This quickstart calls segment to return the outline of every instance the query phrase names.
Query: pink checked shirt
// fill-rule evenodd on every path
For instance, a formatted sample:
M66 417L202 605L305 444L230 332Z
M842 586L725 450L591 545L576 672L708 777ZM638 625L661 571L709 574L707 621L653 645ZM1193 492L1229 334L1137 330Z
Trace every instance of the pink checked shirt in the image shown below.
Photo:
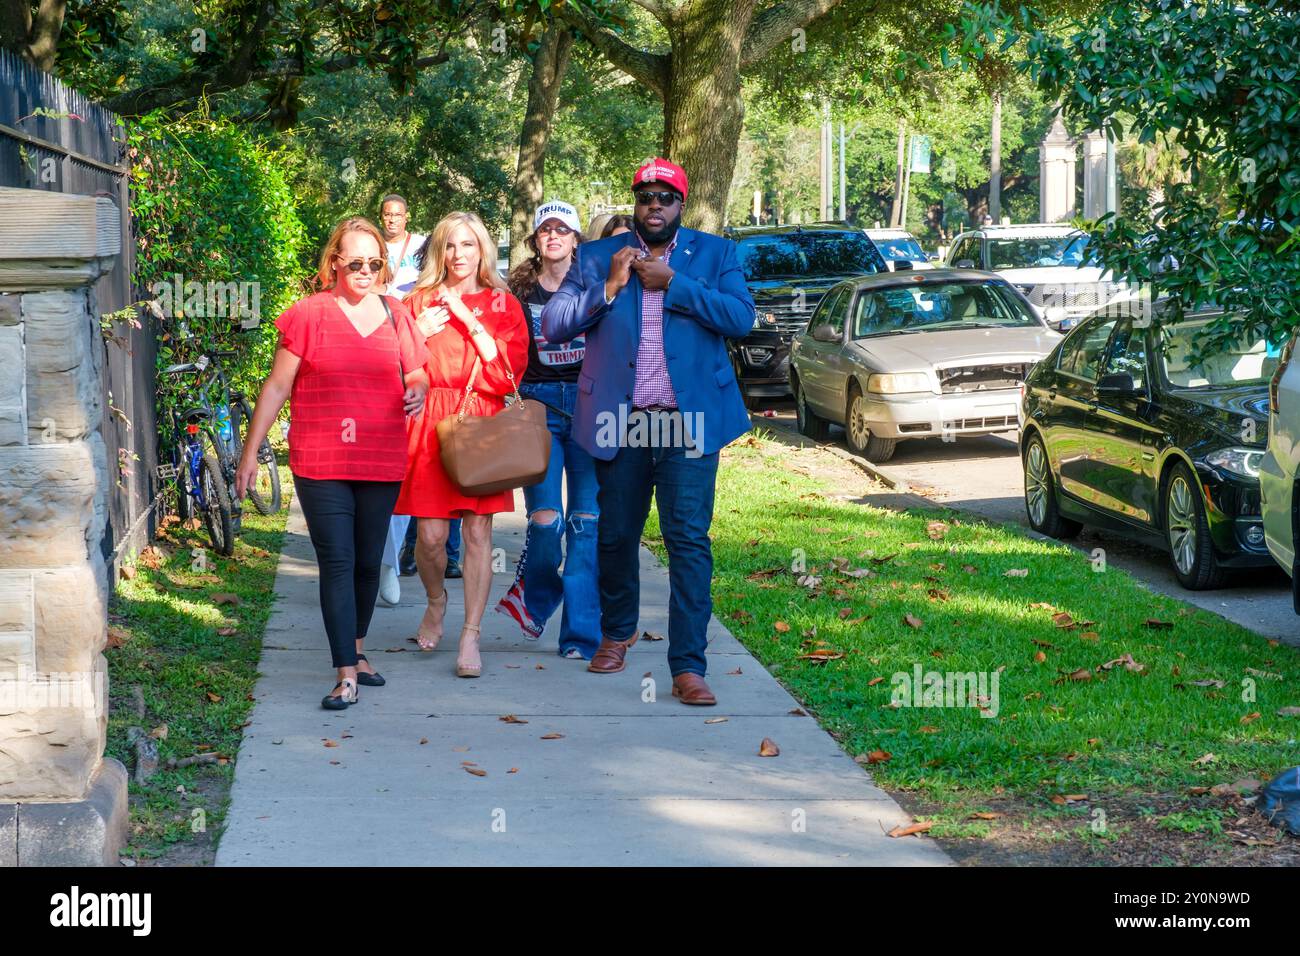
M635 383L632 402L634 408L661 406L676 408L677 402L666 364L663 339L663 308L664 290L642 289L642 326L636 361ZM675 235L662 256L667 265L678 239ZM637 241L643 251L649 252L644 242L638 234Z

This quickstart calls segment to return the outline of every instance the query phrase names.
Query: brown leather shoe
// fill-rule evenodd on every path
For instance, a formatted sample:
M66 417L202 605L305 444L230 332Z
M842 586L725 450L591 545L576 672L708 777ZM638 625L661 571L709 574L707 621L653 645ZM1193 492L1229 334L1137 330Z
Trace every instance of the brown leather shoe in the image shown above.
M639 639L639 631L629 639L622 641L617 641L603 636L600 645L589 664L588 671L595 673L611 674L624 671L626 651Z
M673 685L672 694L685 704L692 705L711 706L717 703L716 698L703 678L699 675L690 672L677 675L673 679Z

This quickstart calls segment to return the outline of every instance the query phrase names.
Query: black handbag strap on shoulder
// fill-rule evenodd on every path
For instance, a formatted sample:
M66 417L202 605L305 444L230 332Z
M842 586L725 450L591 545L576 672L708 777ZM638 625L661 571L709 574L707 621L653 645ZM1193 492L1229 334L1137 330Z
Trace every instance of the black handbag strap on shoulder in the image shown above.
M401 360L401 349L400 338L394 317L386 295L380 295L381 302L385 311L390 324L392 325L398 348L398 357L399 379L404 395L406 390L405 375Z

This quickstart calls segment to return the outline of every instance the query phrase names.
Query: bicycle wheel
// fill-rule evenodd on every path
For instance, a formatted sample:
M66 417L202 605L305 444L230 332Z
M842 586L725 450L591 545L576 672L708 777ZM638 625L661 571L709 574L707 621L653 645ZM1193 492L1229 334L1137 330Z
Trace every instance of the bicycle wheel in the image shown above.
M200 463L200 483L206 507L203 516L205 524L215 552L223 556L233 555L235 533L228 488L216 457L206 453Z
M266 515L278 512L282 505L280 477L274 451L268 439L264 439L258 447L257 458L259 465L255 484L248 489L248 496L259 513ZM239 419L235 433L241 455L247 428L251 427L252 411L249 407L246 399L241 398L231 410L238 409L237 417Z

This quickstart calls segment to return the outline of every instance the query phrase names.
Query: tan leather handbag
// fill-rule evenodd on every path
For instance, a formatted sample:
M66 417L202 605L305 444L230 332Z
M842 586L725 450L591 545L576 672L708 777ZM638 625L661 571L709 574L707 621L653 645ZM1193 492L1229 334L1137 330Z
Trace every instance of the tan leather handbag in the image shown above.
M521 398L506 352L500 350L515 400L493 416L469 415L467 411L475 378L482 364L477 353L465 391L465 396L457 413L444 418L436 427L442 465L450 478L466 496L477 497L535 484L543 479L548 469L551 443L545 407L541 403Z

